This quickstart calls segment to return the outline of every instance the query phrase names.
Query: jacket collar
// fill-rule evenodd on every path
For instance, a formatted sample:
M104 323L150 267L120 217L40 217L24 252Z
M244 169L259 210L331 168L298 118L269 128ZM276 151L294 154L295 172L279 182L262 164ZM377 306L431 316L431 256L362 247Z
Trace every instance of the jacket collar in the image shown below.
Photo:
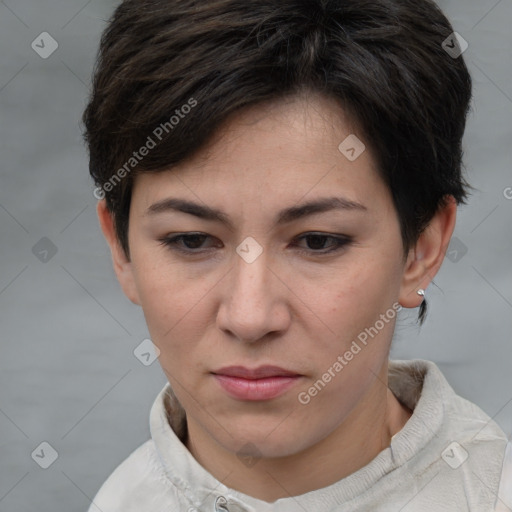
M389 386L397 398L415 412L402 430L394 436L390 446L382 451L369 464L345 478L329 486L298 496L283 498L271 503L256 499L227 487L205 470L190 453L183 441L186 435L186 419L185 412L168 383L162 390L151 408L150 421L151 434L166 475L179 490L197 509L215 512L293 512L299 510L313 510L322 502L322 510L331 510L338 504L351 500L367 491L381 478L409 460L431 441L440 429L444 418L444 405L450 397L438 394L441 388L444 394L455 394L435 364L428 361L417 360L413 361L389 361ZM425 418L428 422L428 429L425 429Z

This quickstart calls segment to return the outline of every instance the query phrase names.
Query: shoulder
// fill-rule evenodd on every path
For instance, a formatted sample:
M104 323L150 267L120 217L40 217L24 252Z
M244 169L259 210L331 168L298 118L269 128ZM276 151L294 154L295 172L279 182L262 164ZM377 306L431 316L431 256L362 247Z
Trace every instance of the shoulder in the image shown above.
M508 440L506 435L497 423L475 404L459 395L454 391L438 367L433 362L421 360L407 361L392 361L390 382L396 395L414 411L404 430L405 436L397 435L397 457L405 463L415 481L422 479L426 485L434 478L436 483L428 487L432 492L421 493L415 501L418 505L423 499L427 500L423 506L428 507L427 498L439 502L441 509L430 506L431 510L445 510L441 504L451 510L493 510L497 502L498 490L503 479L505 454Z
M512 441L509 441L507 445L502 471L497 504L495 512L510 512L512 509Z
M451 436L455 439L470 444L476 443L496 440L503 450L508 438L495 421L491 418L477 405L457 394L453 389L437 365L431 361L417 359L409 361L394 360L390 362L390 386L400 400L412 410L421 415L423 420L427 420L432 423L446 436Z
M134 451L114 470L98 491L88 511L89 512L139 512L146 509L150 504L155 512L159 511L160 502L163 510L170 505L179 505L178 493L176 489L163 473L153 441L149 440Z

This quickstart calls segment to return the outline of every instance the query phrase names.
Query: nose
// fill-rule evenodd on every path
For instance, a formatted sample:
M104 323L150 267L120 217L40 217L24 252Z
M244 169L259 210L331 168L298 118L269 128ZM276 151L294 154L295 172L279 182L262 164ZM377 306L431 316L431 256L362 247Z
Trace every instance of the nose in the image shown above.
M291 317L288 306L289 290L283 281L285 281L275 269L270 268L265 252L254 261L249 262L240 257L236 256L234 266L225 280L223 297L217 315L217 323L218 327L240 341L249 342L255 342L276 333L282 333L288 328Z

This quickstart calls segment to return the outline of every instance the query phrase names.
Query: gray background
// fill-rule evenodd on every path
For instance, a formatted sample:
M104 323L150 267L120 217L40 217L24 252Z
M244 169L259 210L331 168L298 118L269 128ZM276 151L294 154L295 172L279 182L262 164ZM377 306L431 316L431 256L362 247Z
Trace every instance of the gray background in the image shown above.
M132 352L148 336L142 313L123 296L112 269L108 251L96 222L93 189L87 170L87 157L81 138L79 120L86 101L94 58L101 30L117 2L110 0L8 0L0 1L0 173L0 319L2 332L0 366L0 512L54 511L85 512L96 491L113 469L149 436L148 413L155 396L166 382L157 362L146 368ZM512 433L512 385L510 332L512 325L512 199L512 158L512 0L443 0L440 4L469 45L465 55L475 83L474 112L470 118L465 141L468 180L477 188L468 206L461 209L456 230L458 245L450 247L450 258L427 293L431 307L428 321L420 331L410 314L401 316L391 357L435 360L457 392L471 400L496 419L510 437ZM43 59L30 47L33 40L47 30L60 46L48 59ZM44 440L58 452L58 459L45 471L30 456ZM58 253L48 253L46 262L34 247L44 236L51 240Z

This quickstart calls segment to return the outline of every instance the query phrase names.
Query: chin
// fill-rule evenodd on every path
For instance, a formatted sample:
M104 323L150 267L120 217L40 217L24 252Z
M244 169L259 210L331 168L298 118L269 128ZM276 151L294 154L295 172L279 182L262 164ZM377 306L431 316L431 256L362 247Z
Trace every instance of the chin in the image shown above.
M236 435L230 436L224 432L223 439L216 439L224 448L240 457L265 458L275 458L291 456L310 446L304 436L304 431L300 429L293 431L273 427L269 427L270 422L266 422L265 426L261 429L238 427L232 426L229 432L236 432Z

